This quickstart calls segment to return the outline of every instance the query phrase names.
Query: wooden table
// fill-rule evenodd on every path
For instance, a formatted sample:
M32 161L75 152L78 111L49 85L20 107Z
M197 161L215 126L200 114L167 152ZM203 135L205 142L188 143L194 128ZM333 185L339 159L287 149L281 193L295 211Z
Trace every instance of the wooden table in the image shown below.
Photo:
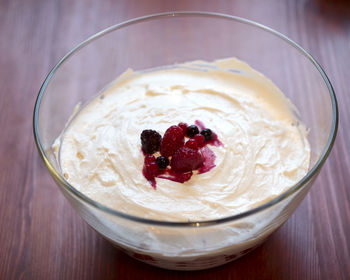
M350 271L350 97L349 93L350 35L350 3L346 1L307 0L289 1L270 0L266 1L234 1L216 0L193 1L179 0L133 1L35 0L0 0L0 121L1 127L0 152L0 279L99 279L109 278L132 279L236 279L350 279ZM340 126L334 149L311 191L292 217L263 245L251 253L235 262L214 269L197 272L178 272L163 270L135 261L113 247L86 224L73 210L61 194L50 176L35 147L32 132L32 112L38 90L47 73L64 54L83 39L104 28L131 18L148 14L174 10L198 10L220 12L239 16L254 20L280 31L299 43L317 59L328 74L338 97L340 114Z

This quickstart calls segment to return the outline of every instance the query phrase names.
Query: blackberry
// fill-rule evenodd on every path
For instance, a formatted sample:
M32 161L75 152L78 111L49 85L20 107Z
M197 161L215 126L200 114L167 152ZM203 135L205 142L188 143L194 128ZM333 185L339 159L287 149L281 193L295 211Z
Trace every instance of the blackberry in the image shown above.
M200 132L199 131L199 130L197 126L195 125L191 125L187 127L187 129L186 133L188 137L193 137Z
M159 169L163 170L164 169L169 165L169 161L167 157L161 156L160 156L156 158L156 162L159 168Z
M206 141L208 141L212 139L213 134L211 130L207 128L206 128L201 131L201 135L203 135Z
M162 139L161 135L156 131L154 130L143 130L141 134L141 139L142 149L144 153L148 154L152 154L160 150L160 146Z

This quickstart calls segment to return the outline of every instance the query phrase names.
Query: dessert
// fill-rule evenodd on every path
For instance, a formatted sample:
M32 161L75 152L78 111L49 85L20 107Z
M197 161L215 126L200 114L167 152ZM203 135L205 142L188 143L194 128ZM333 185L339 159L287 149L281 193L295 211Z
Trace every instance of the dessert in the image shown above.
M292 186L306 174L309 166L310 148L307 139L307 130L294 114L294 107L271 81L242 62L236 59L226 59L213 62L196 61L140 72L127 71L98 96L83 108L74 116L62 135L56 141L54 146L63 174L70 184L89 197L109 207L135 216L165 221L199 221L216 219L234 215L258 206L274 198ZM201 129L201 135L191 126L187 127L186 134L190 137L197 137L196 144L212 140L213 131L224 145L205 145L200 155L192 153L194 142L186 143L182 140L167 140L167 129L175 124L180 124L171 132L183 135L184 123L193 124L201 120L209 129ZM157 177L157 189L152 187L143 171L144 163L153 166L149 170L159 168L157 161L170 166L184 176L180 182ZM188 179L187 167L179 164L177 158L192 157L194 166L189 167L196 173ZM143 136L152 138L152 145L143 145L140 133L147 131ZM153 155L144 156L144 152L153 154L156 148L169 162ZM159 136L154 131L163 136L163 141L159 142ZM204 152L208 162L200 158Z

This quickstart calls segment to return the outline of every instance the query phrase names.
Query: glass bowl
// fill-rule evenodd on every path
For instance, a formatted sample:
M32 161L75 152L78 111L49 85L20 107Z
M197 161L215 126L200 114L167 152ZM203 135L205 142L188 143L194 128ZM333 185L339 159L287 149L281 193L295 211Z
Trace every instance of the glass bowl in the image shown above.
M222 14L198 12L177 12L152 15L130 20L103 30L81 43L60 60L47 76L39 92L34 109L34 136L40 154L65 197L89 225L120 249L135 258L150 264L164 268L182 270L196 270L218 266L238 258L255 248L286 221L306 195L330 152L336 136L338 116L335 94L325 73L320 66L305 50L282 34L260 24L244 19ZM107 207L89 198L69 184L62 174L51 147L55 139L60 135L78 103L85 105L107 85L127 69L140 70L200 59L209 61L228 57L237 57L265 75L277 85L299 110L300 118L310 130L308 137L311 147L311 159L309 171L298 183L272 200L260 206L240 214L213 220L193 222L170 222L146 219L130 215Z

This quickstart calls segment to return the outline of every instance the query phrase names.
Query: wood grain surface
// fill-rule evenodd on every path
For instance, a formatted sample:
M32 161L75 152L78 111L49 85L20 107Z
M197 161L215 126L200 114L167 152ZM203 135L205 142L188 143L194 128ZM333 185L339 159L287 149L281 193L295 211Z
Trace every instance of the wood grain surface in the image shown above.
M350 1L305 0L286 1L274 0L234 1L138 0L103 1L81 0L0 0L0 230L0 279L203 279L350 279L350 94L349 90L350 40ZM300 44L313 55L324 68L334 87L339 103L340 119L338 135L333 150L315 184L295 213L268 241L251 253L235 262L214 269L196 272L177 272L158 269L134 260L113 247L86 224L74 211L62 195L50 176L35 147L32 130L32 114L36 95L47 73L63 55L82 40L102 29L128 19L148 14L176 10L197 10L218 12L236 15L260 22L285 34Z

